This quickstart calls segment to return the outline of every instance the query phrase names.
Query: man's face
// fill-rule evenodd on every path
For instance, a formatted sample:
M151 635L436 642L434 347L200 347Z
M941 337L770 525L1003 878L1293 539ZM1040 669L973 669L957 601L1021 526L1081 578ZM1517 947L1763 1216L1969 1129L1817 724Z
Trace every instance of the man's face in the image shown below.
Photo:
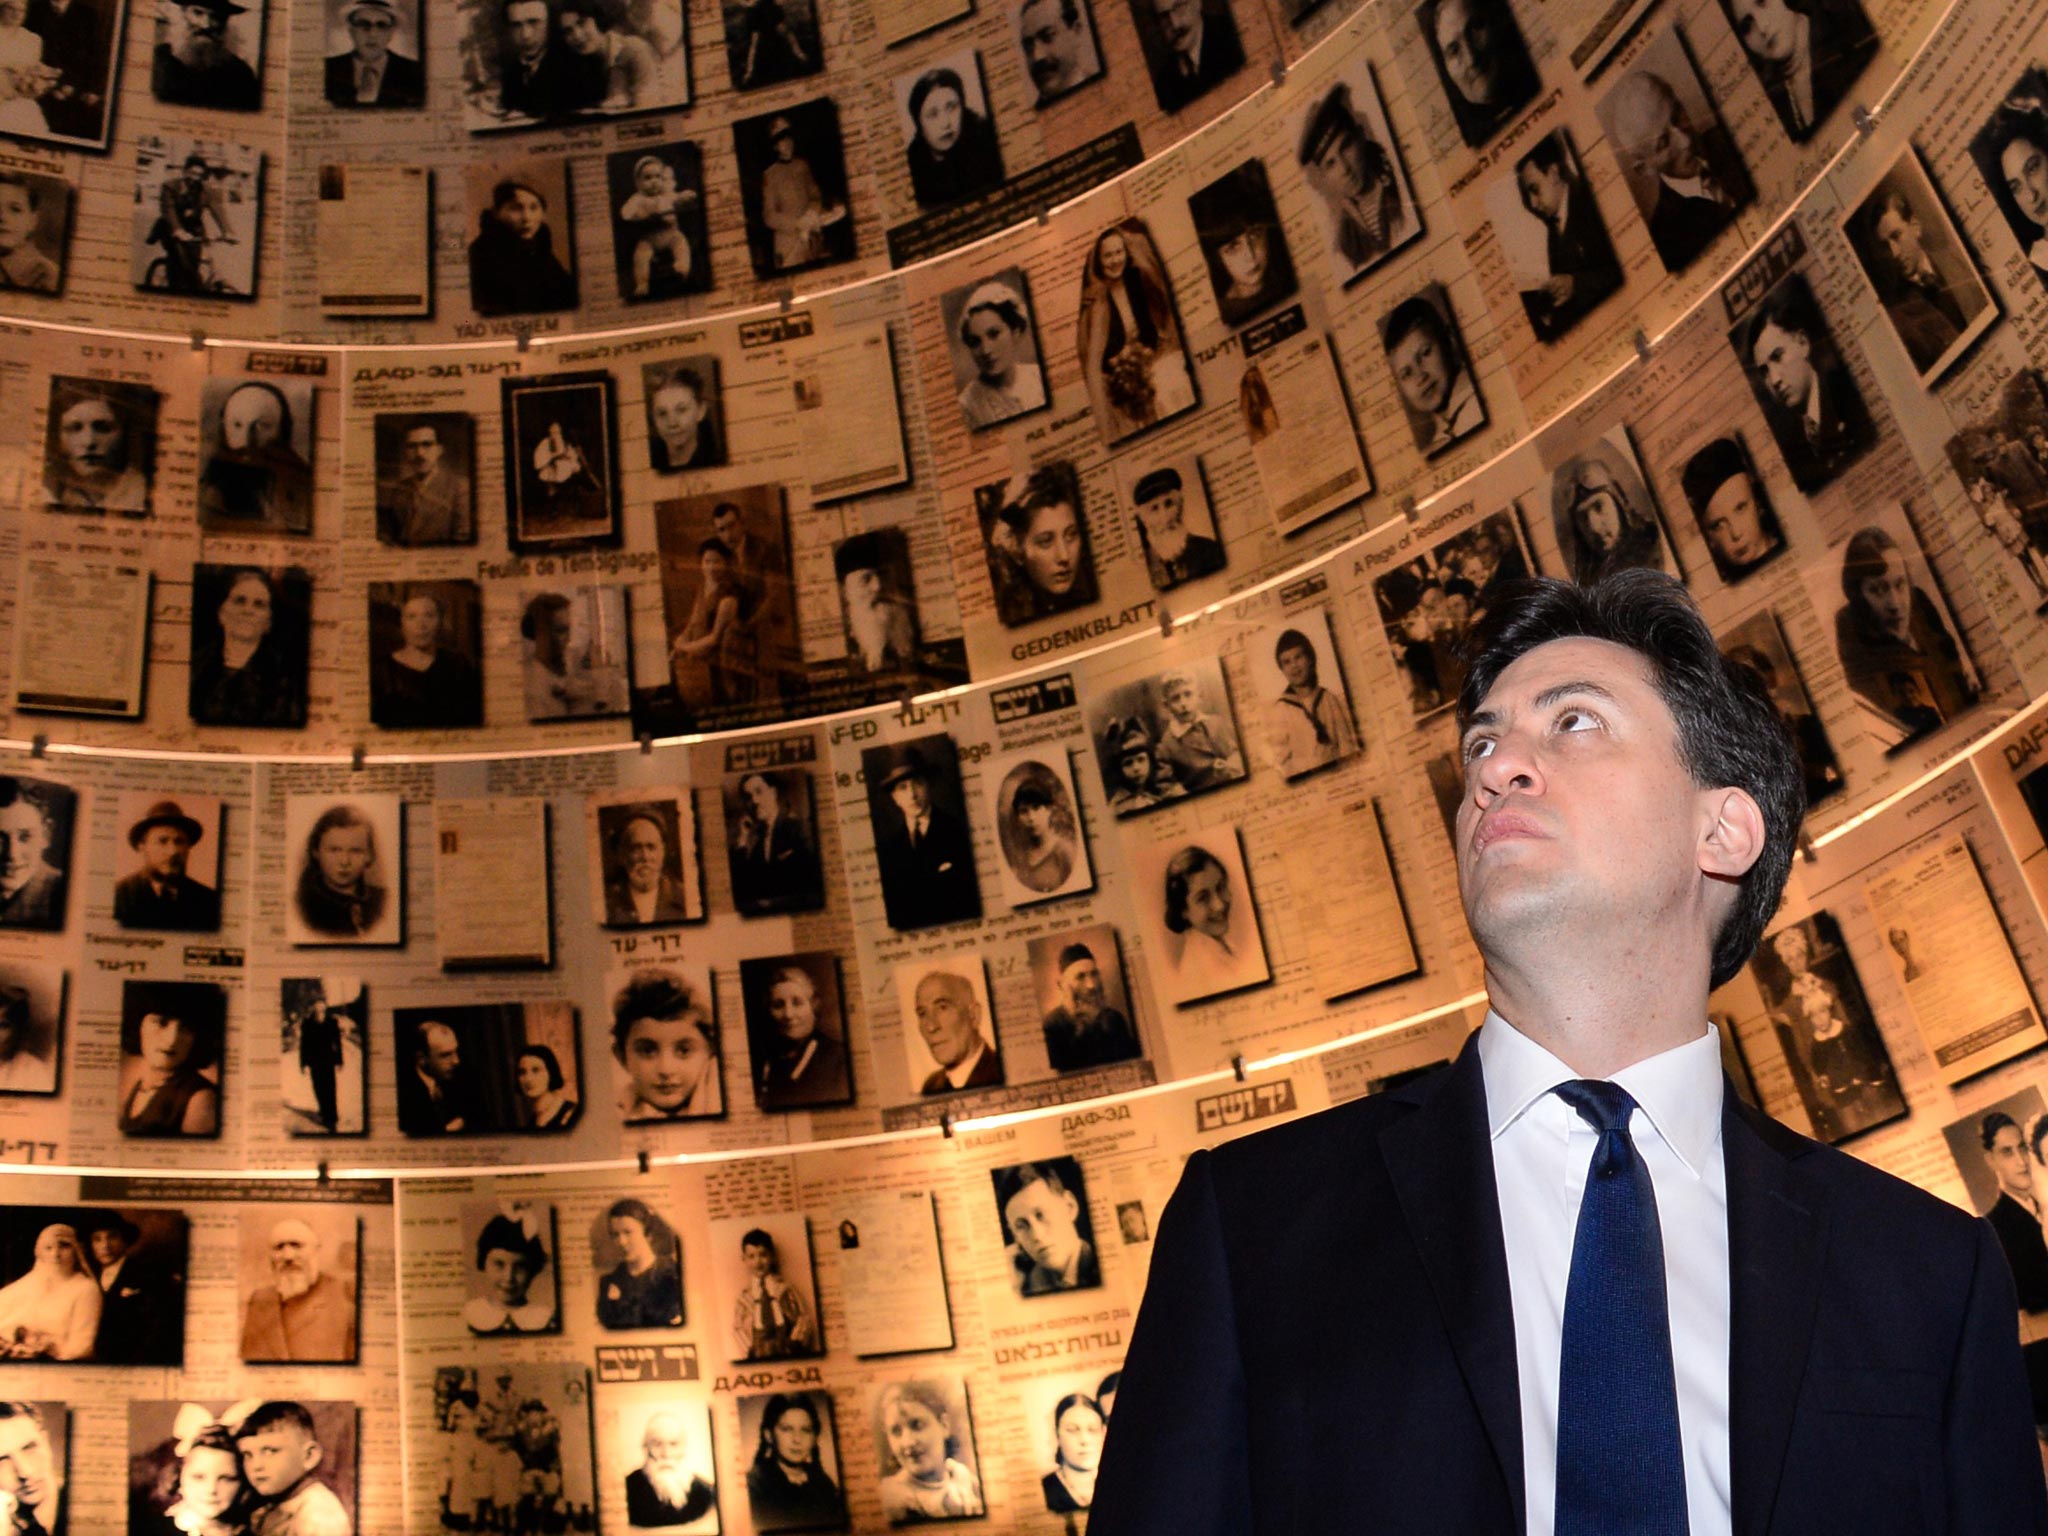
M441 460L443 453L437 430L432 427L416 427L406 433L402 449L404 470L409 477L423 478L432 472Z
M651 415L656 434L666 443L693 443L705 410L694 390L684 384L670 383L657 391L651 404Z
M148 828L137 846L148 875L158 880L168 880L184 875L188 861L192 842L183 827L159 824Z
M1932 270L1925 250L1922 228L1917 218L1909 213L1901 214L1896 206L1886 205L1876 223L1874 233L1888 255L1901 271L1909 277L1923 276Z
M1186 884L1185 915L1191 928L1222 942L1228 933L1233 902L1227 872L1213 864L1204 864L1188 877Z
M966 1061L980 1043L980 1008L971 986L965 980L947 973L936 973L922 978L914 992L914 1007L918 1031L936 1063L948 1069Z
M230 394L222 409L221 430L224 447L231 453L258 454L279 442L283 427L283 411L277 397L265 389L244 387Z
M623 1046L622 1062L637 1100L663 1112L676 1111L689 1100L716 1058L695 1019L685 1016L671 1019L644 1019L633 1022Z
M624 840L625 870L629 886L635 891L645 893L656 889L662 875L665 858L665 840L659 827L645 817L638 817L627 825Z
M1473 105L1490 105L1501 89L1503 68L1501 25L1488 0L1443 0L1436 13L1435 35L1446 73L1460 94Z
M21 1508L33 1513L52 1501L61 1484L55 1465L53 1450L43 1429L25 1415L0 1420L0 1493L11 1494Z
M715 536L730 549L736 549L742 533L740 519L736 511L724 510L713 513L713 527Z
M515 0L505 8L505 25L514 52L521 62L530 64L538 60L545 51L548 37L548 7L544 0Z
M649 1420L643 1439L643 1452L647 1466L659 1471L673 1471L682 1468L687 1448L687 1441L680 1421L671 1415L658 1414Z
M1682 180L1700 175L1705 168L1694 131L1674 100L1648 83L1651 77L1642 77L1643 84L1629 92L1617 113L1617 136L1632 148L1637 159L1649 174Z
M1489 689L1462 742L1466 785L1455 825L1460 896L1482 953L1528 954L1546 939L1566 946L1586 931L1655 935L1666 946L1682 945L1695 933L1703 949L1714 926L1703 882L1699 833L1704 795L1679 761L1677 726L1636 653L1609 642L1576 637L1543 643L1508 665Z
M122 1232L109 1228L100 1228L91 1235L90 1244L95 1262L102 1270L124 1259L130 1245Z
M1554 222L1565 200L1565 180L1562 164L1547 168L1533 161L1526 161L1516 169L1516 182L1522 202L1532 214L1548 223Z
M2033 1191L2033 1174L2022 1131L2015 1125L2006 1125L1999 1129L1986 1156L2002 1190L2016 1197L2031 1198Z
M1815 381L1810 339L1801 332L1768 321L1759 330L1753 346L1753 361L1768 392L1787 410L1804 412Z
M1217 256L1236 289L1256 289L1264 284L1269 256L1269 238L1263 226L1253 225L1243 229L1219 247Z
M1290 688L1303 688L1313 685L1316 675L1316 665L1313 650L1300 646L1291 646L1281 652L1277 658L1278 667Z
M1176 724L1186 725L1192 723L1197 714L1195 689L1191 683L1183 679L1178 679L1165 690L1163 701Z
M319 1276L318 1241L310 1226L301 1220L284 1219L271 1228L269 1262L273 1277L281 1295L287 1298L302 1294L311 1287Z
M208 4L172 4L168 11L171 49L180 60L190 65L213 61L223 50L226 15Z
M1343 198L1356 198L1364 192L1368 178L1366 147L1363 132L1354 125L1350 130L1330 133L1315 154L1309 168L1310 179L1324 194Z
M453 1081L460 1067L460 1050L459 1039L453 1030L444 1025L429 1025L424 1036L424 1063L429 1074L445 1087Z
M1903 639L1908 638L1910 626L1912 586L1902 555L1895 549L1885 549L1881 556L1881 570L1859 579L1858 586L1864 602L1880 625L1893 636Z
M0 253L11 253L25 244L33 233L37 220L36 210L27 187L0 184Z
M1037 1264L1056 1273L1063 1273L1076 1257L1081 1240L1077 1226L1078 1202L1071 1191L1054 1192L1043 1180L1034 1180L1013 1195L1004 1208L1005 1220L1020 1250Z
M862 567L849 571L842 584L844 599L849 610L857 613L875 606L881 594L881 577L875 569Z
M112 477L126 466L125 432L120 418L110 403L102 399L93 398L75 402L62 413L59 425L59 447L72 477L88 481Z
M316 847L316 861L325 884L333 890L352 894L372 861L370 829L364 825L333 826L323 833Z
M48 832L39 810L19 797L13 804L0 808L0 897L12 897L40 870L47 867L43 857L48 845Z
M913 821L927 813L930 803L929 787L921 776L914 773L894 784L889 791L893 802L907 821Z
M1091 957L1074 960L1061 974L1060 981L1066 1007L1079 1019L1091 1018L1100 1011L1103 999L1103 985L1099 964Z
M1728 0L1737 36L1750 54L1763 62L1781 64L1791 59L1797 40L1797 18L1785 0Z
M1409 407L1420 415L1433 415L1441 411L1448 400L1454 375L1454 367L1440 336L1429 325L1417 325L1401 336L1390 351L1390 363L1398 389Z
M1188 535L1184 520L1184 491L1174 487L1137 504L1136 511L1153 552L1162 559L1175 559L1184 551Z
M1710 496L1701 517L1702 529L1711 547L1724 563L1736 566L1746 565L1762 557L1772 545L1763 528L1761 509L1753 483L1746 472L1731 476Z
M743 1268L755 1279L763 1278L773 1271L775 1264L772 1250L757 1243L743 1243L741 1253Z
M2006 185L2020 211L2038 226L2048 229L2048 146L2023 138L2014 138L2001 153L2000 168Z
M246 1478L253 1489L265 1498L273 1498L290 1490L317 1465L320 1459L320 1446L295 1425L281 1423L269 1426L255 1434L238 1439L237 1446Z
M1023 53L1032 82L1041 96L1053 96L1074 86L1085 64L1084 51L1085 37L1077 8L1075 25L1068 26L1063 14L1063 0L1028 0L1021 10L1019 21Z
M776 816L779 806L779 796L773 784L762 776L748 779L741 788L755 817L766 822Z
M1193 50L1200 18L1200 0L1154 0L1162 36L1172 51L1179 53L1189 53Z
M422 650L433 650L438 642L441 614L438 602L432 596L415 596L405 602L400 611L400 628L402 636L408 646Z
M349 15L347 24L356 58L366 65L380 64L387 56L395 26L395 19L390 13L374 8L360 7Z

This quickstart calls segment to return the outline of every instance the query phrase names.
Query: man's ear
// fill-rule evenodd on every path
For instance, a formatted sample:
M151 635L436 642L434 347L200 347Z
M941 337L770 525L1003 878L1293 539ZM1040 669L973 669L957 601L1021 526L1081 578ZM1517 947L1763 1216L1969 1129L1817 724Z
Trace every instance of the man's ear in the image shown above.
M1701 869L1705 874L1732 881L1742 878L1762 854L1767 838L1761 807L1747 791L1732 786L1705 792L1702 797L1702 818L1697 857Z

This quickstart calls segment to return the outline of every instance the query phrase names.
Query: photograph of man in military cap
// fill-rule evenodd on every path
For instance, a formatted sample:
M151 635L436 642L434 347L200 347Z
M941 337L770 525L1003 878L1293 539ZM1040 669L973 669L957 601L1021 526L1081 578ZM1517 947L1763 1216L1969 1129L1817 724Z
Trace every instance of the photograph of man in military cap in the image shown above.
M216 887L196 878L191 869L195 847L206 840L209 826L218 827L221 807L216 799L187 799L206 821L188 813L178 800L162 799L149 803L128 828L125 839L140 863L115 883L114 910L116 921L126 928L195 932L216 932L220 925L220 899ZM208 851L217 857L218 837L214 837ZM124 801L134 801L138 796L124 796ZM133 815L132 805L123 808Z

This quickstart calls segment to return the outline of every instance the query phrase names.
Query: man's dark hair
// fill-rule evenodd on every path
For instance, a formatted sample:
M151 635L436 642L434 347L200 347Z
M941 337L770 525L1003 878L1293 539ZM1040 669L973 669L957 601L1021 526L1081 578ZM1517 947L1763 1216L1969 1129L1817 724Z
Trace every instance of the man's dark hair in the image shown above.
M1093 951L1085 943L1074 942L1063 947L1057 956L1057 970L1062 973L1071 965L1084 961L1094 962Z
M1081 16L1077 0L1058 0L1059 12L1062 21L1069 30L1077 28L1080 24ZM1023 0L1018 9L1019 18L1037 0Z
M2010 1114L2002 1110L1995 1110L1985 1116L1980 1126L1980 1138L1983 1149L1988 1152L1993 1149L1997 1136L2006 1128L2020 1129L2017 1120Z
M236 1441L250 1438L276 1427L285 1426L297 1428L307 1439L317 1443L318 1437L313 1418L308 1409L299 1402L284 1400L274 1400L261 1403L247 1415L235 1431Z
M1802 770L1790 736L1757 678L1723 659L1699 611L1680 583L1659 572L1628 568L1583 587L1547 577L1510 584L1495 598L1473 636L1470 667L1458 700L1457 719L1462 733L1502 673L1521 656L1555 639L1591 638L1623 646L1640 656L1676 725L1679 761L1697 786L1741 788L1754 798L1764 819L1765 845L1738 883L1737 896L1713 941L1711 985L1717 988L1732 978L1749 958L1783 891L1805 807Z
M1005 1210L1012 1199L1034 1183L1042 1183L1055 1195L1071 1192L1054 1162L1032 1162L994 1169L993 1176L998 1207Z
M570 598L558 592L542 592L529 601L522 615L519 629L523 639L533 640L541 626L555 613L568 610L571 606Z
M1796 333L1807 341L1815 369L1820 367L1823 354L1831 349L1831 337L1822 320L1810 290L1802 278L1795 275L1783 280L1766 295L1750 318L1744 333L1744 362L1752 367L1757 342L1765 326L1774 326L1788 333Z
M1521 163L1546 172L1556 171L1571 177L1571 168L1567 160L1565 144L1561 134L1552 133L1536 143L1524 157Z
M1402 302L1388 316L1383 341L1384 348L1388 353L1412 331L1425 326L1448 355L1451 351L1449 328L1445 318L1427 298L1419 294ZM1462 366L1462 360L1452 356L1451 360Z
M779 1253L774 1237L764 1229L756 1228L749 1230L742 1235L740 1246L743 1253L746 1248L752 1247L760 1249L768 1255L771 1265L771 1272L780 1274Z

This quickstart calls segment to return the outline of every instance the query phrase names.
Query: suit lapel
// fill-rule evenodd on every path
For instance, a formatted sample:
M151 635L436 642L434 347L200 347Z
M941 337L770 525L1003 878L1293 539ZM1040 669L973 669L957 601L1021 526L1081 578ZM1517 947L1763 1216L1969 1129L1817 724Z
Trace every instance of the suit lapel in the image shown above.
M1797 1160L1813 1146L1739 1101L1731 1090L1726 1097L1723 1124L1731 1273L1730 1416L1733 1529L1736 1536L1762 1536L1769 1527L1817 1312L1826 1236L1824 1194L1797 1168Z
M1381 1136L1382 1152L1408 1228L1427 1272L1463 1374L1511 1495L1517 1531L1525 1524L1519 1393L1512 1307L1487 1118L1483 1076L1475 1032L1450 1072L1433 1081L1415 1113L1391 1125Z

